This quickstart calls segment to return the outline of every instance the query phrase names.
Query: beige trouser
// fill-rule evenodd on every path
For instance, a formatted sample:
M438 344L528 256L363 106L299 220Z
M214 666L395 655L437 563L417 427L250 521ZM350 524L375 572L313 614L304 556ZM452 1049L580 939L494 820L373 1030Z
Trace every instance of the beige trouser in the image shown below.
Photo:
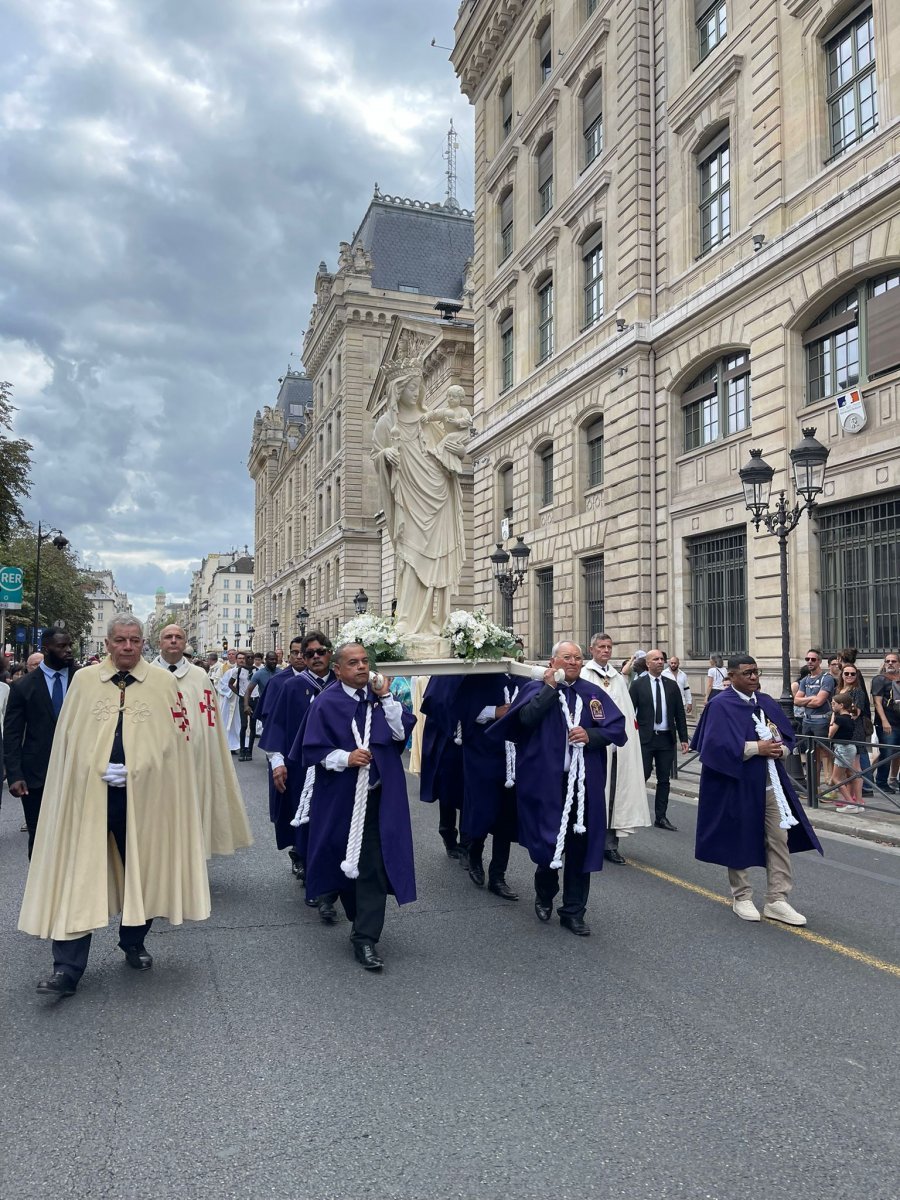
M764 831L767 884L765 903L773 903L786 898L792 889L792 873L787 841L787 830L781 828L779 811L773 792L767 788L765 796L765 824ZM728 869L728 878L734 899L739 900L752 899L753 892L748 869L736 870Z

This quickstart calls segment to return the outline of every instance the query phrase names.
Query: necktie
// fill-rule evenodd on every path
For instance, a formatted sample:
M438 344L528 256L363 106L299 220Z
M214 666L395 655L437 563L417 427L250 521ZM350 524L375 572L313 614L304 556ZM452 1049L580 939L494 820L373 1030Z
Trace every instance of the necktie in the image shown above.
M655 688L655 702L654 721L657 726L661 725L663 718L663 714L661 690L661 682L658 678L654 680Z
M124 713L125 689L136 680L129 672L119 672L111 678L120 692L120 698L117 722L109 762L125 763L125 756L122 730Z
M177 668L176 664L171 664L168 666L168 670L173 673L175 672Z
M62 707L64 697L60 671L55 671L53 678L52 696L51 698L55 717L58 717Z

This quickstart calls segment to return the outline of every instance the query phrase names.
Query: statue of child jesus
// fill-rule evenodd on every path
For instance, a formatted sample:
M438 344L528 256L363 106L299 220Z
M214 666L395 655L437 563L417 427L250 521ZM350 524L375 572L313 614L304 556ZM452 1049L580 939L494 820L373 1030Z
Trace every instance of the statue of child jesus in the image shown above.
M444 433L437 443L433 452L448 468L457 472L461 471L461 460L465 457L466 451L465 444L471 432L471 417L464 405L465 392L462 386L452 384L446 391L446 406L427 412L420 418L422 425L439 424L443 426Z

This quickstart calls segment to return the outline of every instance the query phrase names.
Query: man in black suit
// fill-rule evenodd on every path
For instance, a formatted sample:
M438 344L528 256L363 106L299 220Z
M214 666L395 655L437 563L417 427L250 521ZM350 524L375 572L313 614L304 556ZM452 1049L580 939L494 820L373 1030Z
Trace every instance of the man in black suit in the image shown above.
M670 776L676 753L676 733L680 741L682 753L689 749L686 717L681 691L676 682L661 675L667 661L661 649L653 649L646 656L647 673L635 680L630 689L630 694L634 707L640 738L645 781L655 766L657 784L655 796L655 826L667 830L676 831L676 827L668 820L667 814L670 786Z
M66 630L53 628L46 633L43 640L43 661L11 687L3 729L3 738L7 778L11 795L21 798L28 832L28 857L31 858L48 763L58 716L70 682L75 670L71 635Z

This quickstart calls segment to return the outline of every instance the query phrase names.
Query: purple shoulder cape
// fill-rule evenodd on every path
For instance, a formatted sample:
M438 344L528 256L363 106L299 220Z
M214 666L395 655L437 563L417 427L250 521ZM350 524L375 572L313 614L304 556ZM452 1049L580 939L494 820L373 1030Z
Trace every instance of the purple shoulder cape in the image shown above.
M316 766L316 779L311 801L307 851L307 893L311 896L348 889L353 883L342 872L339 865L345 856L351 820L358 768L349 768L341 772L330 771L319 765L333 749L352 751L357 747L350 726L357 714L357 701L338 684L325 690L310 707L303 732L302 767ZM392 891L401 905L416 899L412 836L405 777L401 756L407 738L415 724L415 717L403 711L404 740L394 740L379 703L374 701L369 747L381 779L380 817L379 822L383 860Z
M755 756L745 761L743 755L745 742L758 740L750 705L729 687L705 707L691 744L699 753L701 768L695 850L698 859L738 870L753 866L765 866L764 820L767 761L774 761L788 803L799 824L788 830L788 849L792 853L815 849L822 853L822 848L812 828L781 760L768 760ZM766 694L756 692L757 702L766 719L776 726L786 746L792 748L796 737L789 721L778 703Z

